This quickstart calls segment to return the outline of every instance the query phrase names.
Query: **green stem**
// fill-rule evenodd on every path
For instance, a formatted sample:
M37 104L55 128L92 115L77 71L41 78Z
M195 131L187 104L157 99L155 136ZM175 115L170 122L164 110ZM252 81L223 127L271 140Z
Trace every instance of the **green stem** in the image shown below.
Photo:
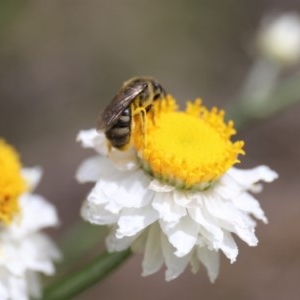
M104 278L112 271L123 262L131 255L131 251L129 249L122 252L110 253L106 252L87 265L77 272L62 279L45 289L44 294L43 300L62 300L71 299L77 295L81 293Z
M59 247L62 253L63 259L57 267L57 273L65 274L71 266L74 267L74 262L78 262L88 252L95 247L96 244L104 238L105 234L107 234L108 228L104 226L95 226L89 223L82 220L77 221L79 222L73 224L64 234L59 243ZM76 247L73 246L76 245Z
M300 101L300 73L290 78L277 85L272 91L266 99L261 99L261 101L250 101L255 99L249 99L248 103L245 103L245 101L240 101L236 104L234 109L229 112L228 117L229 119L233 119L235 122L235 127L240 128L244 127L249 123L259 120L265 119L291 106ZM255 105L251 104L255 103Z

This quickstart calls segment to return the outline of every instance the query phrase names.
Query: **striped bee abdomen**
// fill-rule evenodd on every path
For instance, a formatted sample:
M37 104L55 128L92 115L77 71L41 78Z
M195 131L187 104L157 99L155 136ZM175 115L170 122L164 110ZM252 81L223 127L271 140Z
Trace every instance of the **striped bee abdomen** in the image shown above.
M129 145L131 133L131 118L132 118L131 114L130 107L127 107L121 114L117 122L110 129L105 132L105 134L107 138L110 142L112 146L120 150L122 150L127 146Z

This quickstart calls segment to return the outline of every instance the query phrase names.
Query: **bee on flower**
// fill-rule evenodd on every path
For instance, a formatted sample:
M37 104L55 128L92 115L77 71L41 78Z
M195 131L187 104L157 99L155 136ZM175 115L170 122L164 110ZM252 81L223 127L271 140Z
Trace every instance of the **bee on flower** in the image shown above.
M232 121L224 122L224 112L214 108L210 110L203 106L199 99L188 103L185 111L179 111L175 99L167 93L158 101L152 102L154 106L155 118L146 112L145 116L146 122L137 115L133 117L131 132L130 146L123 151L109 147L105 132L94 129L80 131L77 138L85 148L94 148L96 155L83 161L77 172L78 182L96 182L83 204L81 214L84 219L92 224L109 226L111 230L106 240L107 250L112 252L125 250L130 247L133 252L144 252L142 267L144 276L155 273L165 265L166 269L165 277L167 281L177 278L190 264L192 272L196 273L202 263L207 270L210 279L213 283L219 274L219 255L221 251L232 263L236 260L238 249L234 237L238 237L250 246L256 246L258 242L255 232L256 218L267 224L267 219L258 202L253 195L261 190L260 181L271 182L277 178L277 174L265 165L248 170L236 169L235 164L239 163L239 156L244 154L243 141L231 141L232 137L236 132Z
M39 274L49 275L53 275L55 271L54 265L54 261L60 258L60 253L50 238L45 234L41 232L42 229L59 225L56 211L53 205L46 201L42 196L32 193L40 180L42 173L41 169L37 167L33 168L22 168L20 160L18 155L14 148L6 143L3 139L0 139L0 243L1 247L0 256L0 299L4 300L8 299L13 300L26 300L32 298L40 298L41 294L41 286Z

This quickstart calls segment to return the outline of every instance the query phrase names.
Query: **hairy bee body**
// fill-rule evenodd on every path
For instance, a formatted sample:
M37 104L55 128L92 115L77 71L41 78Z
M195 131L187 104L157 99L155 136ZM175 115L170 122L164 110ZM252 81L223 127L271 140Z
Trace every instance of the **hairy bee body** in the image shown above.
M120 115L118 120L109 130L105 131L105 134L111 145L112 146L118 149L122 149L127 145L130 143L131 129L132 115L130 109L131 108L126 108Z
M139 115L141 118L143 126L145 126L146 118L146 114L150 112L154 115L154 109L153 102L165 97L166 93L160 84L152 78L148 77L136 77L125 82L117 94L101 114L98 120L97 125L98 130L103 130L111 146L119 150L126 150L130 144L133 125L135 115Z

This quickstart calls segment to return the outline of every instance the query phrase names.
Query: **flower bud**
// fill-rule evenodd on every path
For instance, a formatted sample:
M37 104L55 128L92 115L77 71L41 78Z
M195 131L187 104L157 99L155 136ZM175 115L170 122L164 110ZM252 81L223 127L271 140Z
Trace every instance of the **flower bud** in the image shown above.
M260 52L266 57L276 62L276 63L288 66L295 64L300 60L300 17L297 13L291 12L280 15L276 17L268 17L264 18L260 29L258 33L257 40L257 45Z

